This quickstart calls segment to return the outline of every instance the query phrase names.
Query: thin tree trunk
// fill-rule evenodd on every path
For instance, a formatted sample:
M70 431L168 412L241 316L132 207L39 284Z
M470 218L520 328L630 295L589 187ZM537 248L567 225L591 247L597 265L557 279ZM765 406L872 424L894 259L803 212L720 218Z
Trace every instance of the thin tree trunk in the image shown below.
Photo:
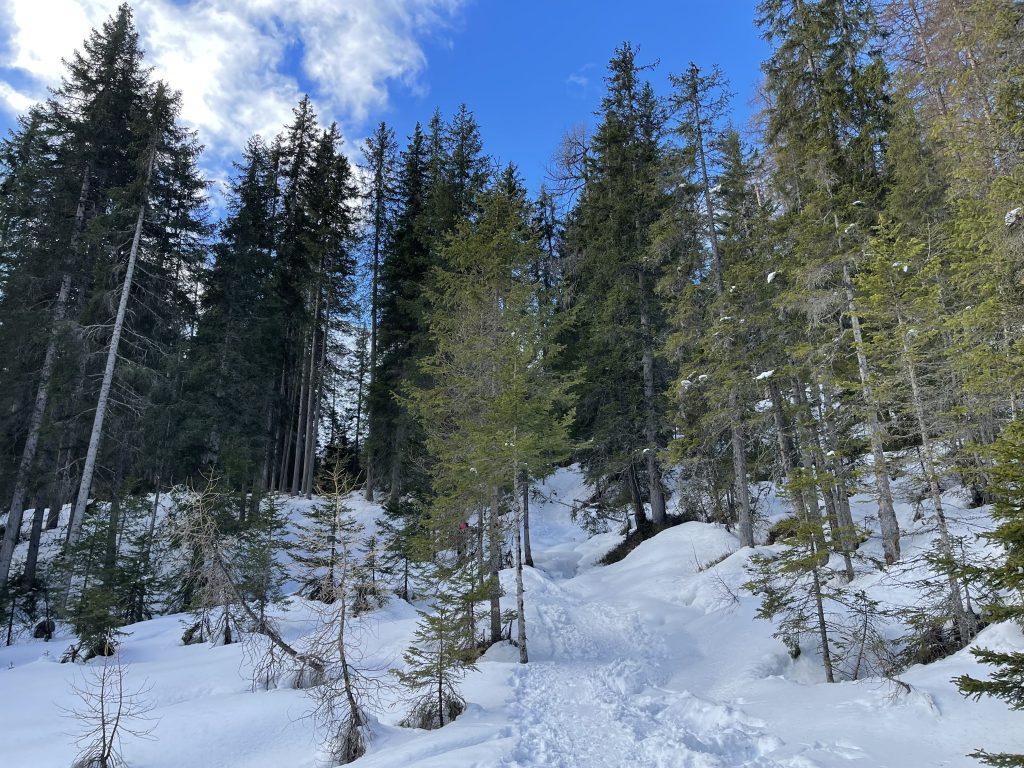
M734 473L734 494L738 504L737 512L741 546L752 547L754 543L750 504L749 483L746 456L746 443L736 387L731 386L728 397ZM724 295L724 279L717 226L703 140L700 96L698 90L699 71L695 64L691 66L691 101L694 111L694 126L696 133L696 146L702 177L709 239L711 247L716 296L720 298Z
M311 374L312 367L313 351L315 347L315 339L309 344L310 354L310 364L307 369L306 361L302 360L300 376L301 383L298 404L299 408L296 419L295 453L292 465L291 492L293 496L299 495L301 488L301 474L303 462L305 443L306 412L309 381L308 370ZM305 344L302 349L305 351Z
M476 539L476 549L477 585L481 587L484 583L485 579L484 546L484 532L486 523L485 518L485 506L481 505L477 512Z
M922 395L913 360L906 328L900 319L898 328L902 338L903 362L911 387L912 402L921 441L921 457L933 504L939 535L939 550L947 562L947 574L954 620L961 642L964 646L972 639L974 627L965 609L961 584L952 570L954 559L952 543L942 502L933 448L925 417Z
M731 441L734 470L734 487L736 499L738 506L738 523L741 547L754 547L753 523L751 513L745 435L742 426L738 421L739 415L736 390L732 388L729 394L729 408L734 417L731 429Z
M833 667L829 645L827 627L824 612L821 582L818 568L817 564L812 569L812 582L819 629L819 638L826 677L826 682L831 683L835 682Z
M637 531L645 530L649 528L650 524L646 516L643 503L642 495L634 464L631 460L627 470L627 478L632 502L634 509L635 527Z
M793 445L788 435L784 411L778 386L773 383L769 385L769 396L772 403L777 439L783 462L783 468L786 484L791 483L794 479L796 464ZM808 512L802 490L797 489L790 493L797 517L802 520L807 518Z
M120 522L121 503L120 496L120 482L115 480L109 507L108 526L103 560L105 580L109 579L116 565L117 555L117 545Z
M827 547L821 522L821 512L818 493L820 489L828 513L829 505L828 494L822 486L814 465L813 451L814 437L811 433L812 429L810 422L813 418L808 409L803 393L803 383L794 378L794 397L799 408L795 421L799 437L798 453L804 476L803 482L805 497L806 521L814 524L813 546L817 552L827 552Z
M514 537L516 577L517 628L518 632L519 661L522 665L528 663L526 624L524 605L523 558L523 538L521 534L521 524L525 518L523 514L525 507L521 505L519 499L526 499L526 492L519 489L520 479L520 474L517 469L513 474L515 481L514 494L515 518L513 522L514 530Z
M148 189L156 155L154 147L150 154L143 187L143 193L117 311L110 341L92 429L77 498L70 520L68 542L69 546L73 546L78 542L85 510L92 487L93 477L117 359L120 340L123 329L133 279L137 261L148 197ZM69 590L72 577L70 571L67 582Z
M408 429L404 414L400 414L394 437L394 444L391 457L391 465L389 489L389 502L393 504L397 503L401 497L402 481L402 453L405 447L405 439Z
M369 374L368 391L373 392L376 374L378 309L378 290L380 259L380 226L375 227L373 259L371 281L371 305L370 309L371 317ZM366 474L365 499L372 502L374 495L373 483L375 469L371 455L368 450L366 458ZM372 415L368 406L367 419L372 430ZM368 403L373 401L368 399Z
M658 423L655 405L656 395L654 383L654 355L649 337L651 332L649 310L647 305L645 272L641 269L639 277L641 297L640 319L643 338L642 365L645 418L645 446L644 451L648 474L649 492L652 515L652 522L656 525L663 525L666 519L666 506L657 452L658 446L657 439Z
M501 642L501 622L500 595L501 591L499 573L501 567L500 526L499 516L500 512L499 490L496 486L492 491L491 511L489 517L489 533L488 531L490 583L489 597L490 611L490 626L491 644Z
M844 551L851 552L857 548L856 532L851 510L849 503L847 479L840 454L838 431L831 415L833 403L826 387L821 387L822 401L821 405L822 413L822 422L824 426L829 449L832 455L830 463L835 480L836 489L837 511L844 538Z
M0 545L0 592L4 589L7 582L14 551L17 545L23 518L24 504L30 476L34 464L49 396L49 391L57 356L60 327L66 316L71 292L72 276L70 271L66 271L62 276L53 315L52 325L42 366L26 437L18 467L4 537ZM68 251L75 250L83 228L85 208L91 184L91 165L86 168L76 210Z
M34 512L28 548L23 575L23 583L28 586L32 585L36 579L38 557L43 526L46 511L37 500Z
M843 265L843 277L849 315L853 329L861 388L867 412L870 442L874 461L873 472L878 495L880 528L886 564L893 564L900 559L900 534L894 508L882 438L882 431L872 387L864 345L859 316L856 311L848 264Z
M527 566L533 568L534 564L531 547L529 521L529 503L530 491L529 478L524 472L522 489L523 539L524 561Z
M301 491L308 499L311 495L315 448L316 450L317 407L319 400L319 378L321 357L317 353L318 349L317 340L317 330L319 314L320 292L317 288L317 296L310 354L309 378L305 434L304 460ZM326 345L326 333L322 342Z

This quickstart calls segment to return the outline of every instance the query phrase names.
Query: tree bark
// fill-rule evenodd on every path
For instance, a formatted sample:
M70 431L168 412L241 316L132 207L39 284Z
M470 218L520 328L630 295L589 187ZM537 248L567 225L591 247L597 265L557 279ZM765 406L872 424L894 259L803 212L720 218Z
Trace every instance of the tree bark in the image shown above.
M518 470L514 472L515 483L514 494L515 500L514 540L516 567L517 628L518 633L519 661L522 665L528 663L527 640L524 604L523 559L521 524L525 518L522 513L525 508L519 500L527 498L524 492L518 487L520 483Z
M868 364L864 346L859 316L856 311L848 264L843 265L843 277L849 315L853 329L861 388L867 412L870 442L874 461L873 472L878 495L879 517L883 547L886 563L891 565L900 559L900 536L898 524L895 514L882 438L882 430L878 415L877 405L871 384Z
M534 564L531 547L529 521L529 494L530 492L529 479L524 473L522 487L522 501L524 561L527 566L533 568Z
M38 557L43 526L46 511L37 500L33 517L28 549L24 569L23 578L24 584L31 585L36 579Z

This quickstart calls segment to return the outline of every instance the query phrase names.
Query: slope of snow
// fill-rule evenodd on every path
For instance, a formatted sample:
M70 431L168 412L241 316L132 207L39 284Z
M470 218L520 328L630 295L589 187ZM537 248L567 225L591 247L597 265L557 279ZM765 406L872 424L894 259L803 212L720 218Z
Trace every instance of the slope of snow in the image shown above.
M589 537L571 520L571 510L588 492L577 472L562 469L538 489L530 511L535 567L525 572L530 664L522 666L511 646L492 647L464 683L469 710L451 725L432 733L400 728L402 691L385 692L369 753L355 765L377 768L456 768L463 766L534 768L734 768L838 768L924 768L977 766L965 753L982 746L992 750L1024 750L1019 734L1024 716L995 701L962 699L949 679L965 672L985 674L966 651L930 665L911 668L901 676L910 692L878 679L824 685L818 657L810 650L793 661L767 622L755 619L757 600L742 590L750 550L739 551L735 537L721 527L690 521L641 544L621 562L603 568L594 562L621 538L616 532ZM139 768L317 766L323 765L304 692L287 689L251 692L243 647L181 646L182 617L168 616L125 628L122 656L130 663L129 687L151 684L155 741L127 740L128 763ZM4 723L0 764L13 767L65 768L74 757L70 723L58 710L75 704L68 687L84 668L56 662L69 639L50 642L28 641L0 650L0 723ZM366 628L365 665L382 671L398 665L417 621L414 608L396 599L374 615ZM907 586L863 560L858 563L858 585L879 596L905 594ZM927 518L915 521L913 504L898 508L908 558L923 549L932 535ZM996 648L1024 650L1024 638L1014 625L997 625L982 631L977 643ZM311 615L300 599L280 613L289 638L309 630ZM949 496L951 515L964 532L972 531L985 512L957 510L957 498ZM785 513L785 504L764 487L761 505L765 524ZM369 527L379 510L375 505L353 500L356 516ZM853 510L861 519L874 512L868 497L856 497ZM513 574L502 573L509 608L514 601ZM861 548L870 556L880 557L880 543L871 539ZM296 515L307 502L290 501L287 512Z

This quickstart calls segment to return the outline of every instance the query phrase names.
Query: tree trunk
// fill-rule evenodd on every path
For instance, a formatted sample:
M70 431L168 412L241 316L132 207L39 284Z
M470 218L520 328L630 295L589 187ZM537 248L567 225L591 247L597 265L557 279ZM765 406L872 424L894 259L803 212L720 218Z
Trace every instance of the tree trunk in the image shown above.
M38 556L44 520L47 512L37 500L33 517L28 549L24 568L23 583L29 587L36 579Z
M400 500L402 485L402 453L404 449L405 437L408 429L404 413L399 416L394 438L394 445L391 454L391 460L389 490L389 503L394 504Z
M317 440L317 414L319 399L318 371L313 365L315 356L311 351L311 365L306 412L304 456L300 492L307 498L311 497L312 490L315 453Z
M942 502L932 443L926 421L922 395L912 355L906 328L901 320L897 328L902 337L903 362L911 387L912 402L921 441L921 457L933 504L939 535L939 551L947 562L947 577L950 590L950 598L954 621L962 645L966 646L974 635L974 626L966 611L960 582L952 570L954 562L954 553Z
M515 518L513 522L515 555L516 579L517 627L518 633L519 661L522 665L528 663L526 624L524 606L523 556L521 528L522 521L526 519L522 513L525 509L518 499L525 499L527 491L521 491L520 487L514 487ZM520 486L520 472L514 471L515 486Z
M643 342L642 360L645 419L645 443L644 453L647 466L652 520L655 525L663 525L666 519L666 504L661 479L660 467L657 455L658 443L657 439L658 423L655 401L657 395L654 384L654 355L652 347L649 311L647 301L646 274L642 268L639 275L640 287L640 319Z
M878 495L880 528L886 564L893 564L900 559L900 536L898 524L895 514L882 437L882 430L878 415L878 408L874 398L860 324L859 316L855 308L853 291L850 279L849 267L844 264L843 275L848 311L853 329L861 388L867 412L870 442L874 461L873 472Z
M736 387L732 386L728 398L731 427L731 440L734 474L734 494L738 503L737 512L741 546L752 547L754 543L746 453L746 443ZM702 176L708 232L711 247L716 296L720 298L724 295L724 279L716 220L703 140L700 95L698 91L699 70L694 63L691 67L691 101L694 111L695 144Z
M524 561L527 566L533 568L534 564L531 547L529 521L529 506L530 490L529 479L524 472L522 489L523 539Z
M812 569L812 580L816 611L819 628L819 639L827 683L835 683L833 667L829 645L827 626L824 613L821 582L818 568L816 564Z
M71 293L72 273L66 270L62 277L53 314L52 325L41 369L25 442L17 470L4 538L0 544L0 592L5 588L9 575L10 567L22 524L25 498L32 468L34 464L49 396L49 391L57 356L60 327L66 316ZM90 190L91 166L85 172L76 210L68 251L74 252L83 228L86 201Z
M637 531L646 530L650 529L650 523L647 518L644 508L642 495L634 464L631 460L627 470L627 479L632 503L634 510L635 527Z
M86 457L83 467L78 494L69 525L68 545L73 547L79 539L82 522L92 485L93 477L112 385L119 345L127 310L134 273L137 261L148 197L148 189L156 154L152 148L143 186L143 193L136 224L109 347ZM70 571L66 585L70 589L71 577Z
M818 403L818 417L815 419L813 403L805 401L802 387L797 393L797 401L806 411L809 419L815 422L813 427L808 430L811 441L810 446L814 459L816 474L821 489L831 536L832 549L843 556L848 581L852 581L855 576L850 552L848 528L842 521L842 505L846 495L845 487L841 485L837 476L829 468L834 464L828 460L822 447L820 433L829 429L821 407ZM814 376L814 389L820 393L822 389Z
M731 441L734 469L734 487L738 512L738 523L741 547L754 547L753 524L751 514L745 436L743 428L739 421L739 412L735 387L729 392L729 407L732 414L733 422L731 430Z
M492 491L492 498L491 511L489 517L489 532L488 537L489 551L490 589L489 593L490 613L490 626L491 644L501 642L501 621L500 598L501 590L499 576L499 572L501 568L500 521L499 516L500 512L499 489L495 487Z
M291 469L292 473L290 491L291 495L295 496L299 495L301 488L301 475L303 463L305 443L306 414L309 380L307 372L312 370L312 362L307 369L306 361L302 360L300 375L301 385L299 390L298 403L299 408L296 419L295 454ZM315 344L312 340L309 345L310 351L310 361L312 361Z

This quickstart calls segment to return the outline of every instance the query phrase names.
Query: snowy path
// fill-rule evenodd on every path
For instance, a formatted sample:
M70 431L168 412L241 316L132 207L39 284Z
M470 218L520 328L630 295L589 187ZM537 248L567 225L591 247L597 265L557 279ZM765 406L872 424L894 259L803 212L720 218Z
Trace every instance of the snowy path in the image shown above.
M516 744L505 764L517 768L610 768L631 765L655 768L685 768L811 766L810 762L777 762L769 756L781 743L765 733L761 725L734 708L663 687L671 676L667 645L634 610L599 600L582 580L557 583L534 571L530 576L529 590L533 601L531 663L512 672L510 704L511 734Z

